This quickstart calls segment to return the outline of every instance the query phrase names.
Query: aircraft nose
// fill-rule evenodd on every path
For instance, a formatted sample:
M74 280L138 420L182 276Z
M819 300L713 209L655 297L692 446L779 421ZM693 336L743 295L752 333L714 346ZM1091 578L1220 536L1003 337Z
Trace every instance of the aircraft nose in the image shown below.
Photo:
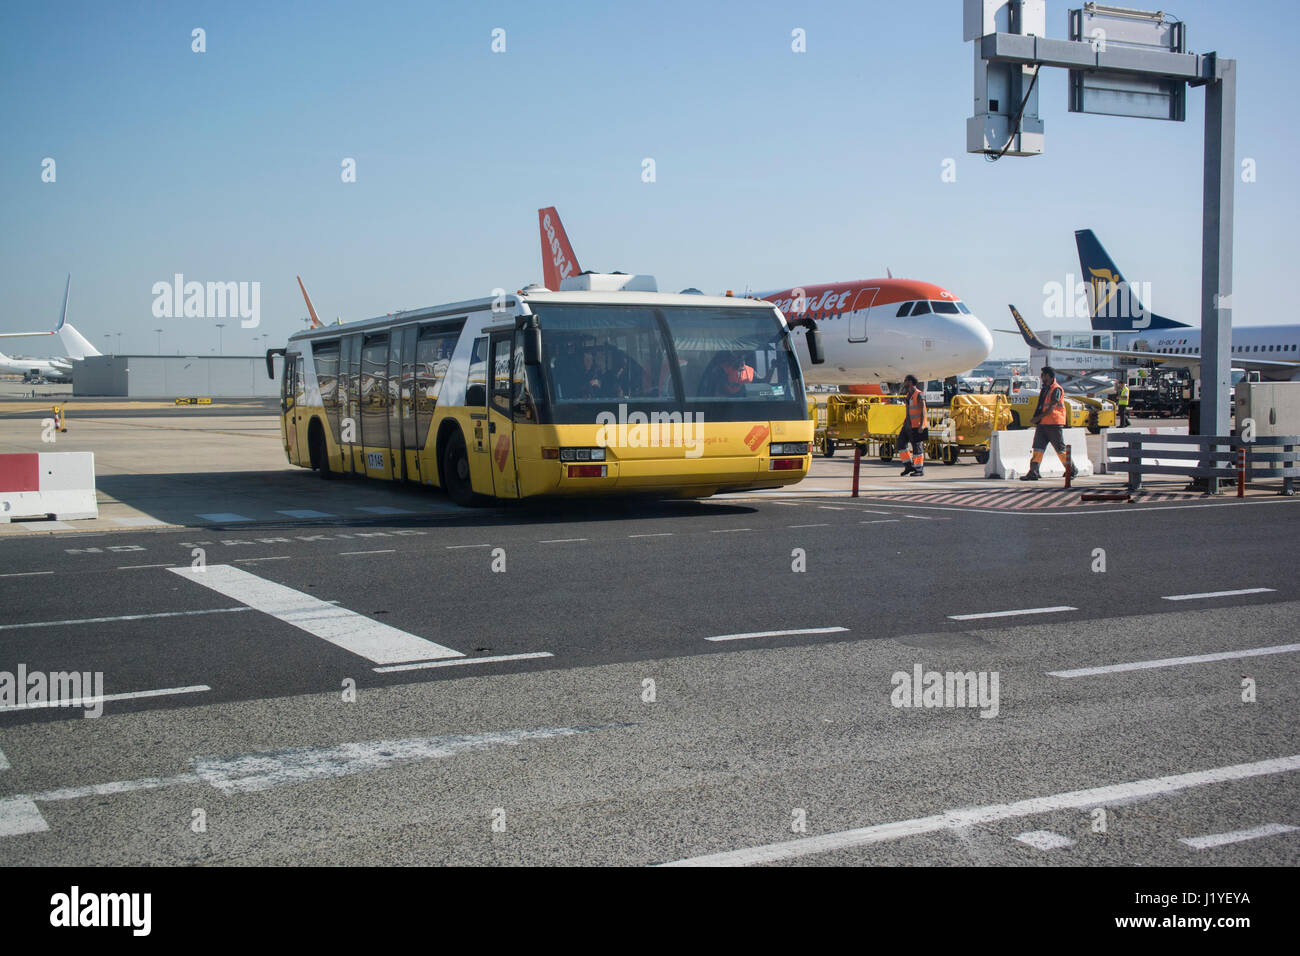
M969 366L973 368L986 360L993 350L993 341L990 331L975 315L963 316L962 329L959 339L962 349L961 353Z

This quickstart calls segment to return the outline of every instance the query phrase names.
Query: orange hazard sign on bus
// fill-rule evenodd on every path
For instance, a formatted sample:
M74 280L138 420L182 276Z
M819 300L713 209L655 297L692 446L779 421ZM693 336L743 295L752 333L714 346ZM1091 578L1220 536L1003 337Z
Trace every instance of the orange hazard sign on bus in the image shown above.
M498 437L494 452L494 458L497 464L498 470L504 471L510 448L510 439L508 435L502 435Z
M767 437L769 433L768 427L763 425L756 425L748 434L745 439L745 444L749 447L751 451L756 451L757 449Z

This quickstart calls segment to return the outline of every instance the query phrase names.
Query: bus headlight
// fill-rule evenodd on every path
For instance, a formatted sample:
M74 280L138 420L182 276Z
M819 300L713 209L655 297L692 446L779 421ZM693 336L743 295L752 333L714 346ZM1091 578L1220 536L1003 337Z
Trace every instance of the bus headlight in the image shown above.
M809 453L809 443L805 442L791 442L787 443L772 443L769 447L769 454L773 456L792 455L805 455Z
M560 449L560 460L565 462L582 461L606 461L606 450L602 447L569 447Z

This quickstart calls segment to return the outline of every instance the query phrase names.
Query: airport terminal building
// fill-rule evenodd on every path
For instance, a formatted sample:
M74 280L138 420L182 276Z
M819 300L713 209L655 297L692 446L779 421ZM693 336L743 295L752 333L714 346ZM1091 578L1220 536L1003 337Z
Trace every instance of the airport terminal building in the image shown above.
M168 399L180 397L243 398L275 397L279 392L278 377L274 380L268 378L264 356L218 356L98 355L75 362L73 374L73 396L101 396Z

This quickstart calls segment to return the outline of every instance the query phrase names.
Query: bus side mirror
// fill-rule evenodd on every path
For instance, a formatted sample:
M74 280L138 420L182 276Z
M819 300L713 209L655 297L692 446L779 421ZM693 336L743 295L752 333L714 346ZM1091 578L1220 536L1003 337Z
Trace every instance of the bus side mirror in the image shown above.
M806 334L806 339L809 353L812 364L823 364L825 361L825 356L823 350L820 330L810 324Z
M287 350L282 348L280 349L271 349L267 350L265 358L267 371L269 379L275 380L274 367L274 356L279 355L284 356Z
M542 340L540 327L535 326L523 329L523 339L524 361L527 366L537 366L542 364Z

